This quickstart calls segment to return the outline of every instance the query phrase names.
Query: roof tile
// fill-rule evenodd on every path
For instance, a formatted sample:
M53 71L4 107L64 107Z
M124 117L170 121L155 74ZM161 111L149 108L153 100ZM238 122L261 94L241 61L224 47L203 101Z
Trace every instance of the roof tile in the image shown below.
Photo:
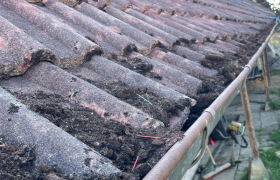
M90 17L109 27L115 31L130 37L146 46L147 47L151 48L154 46L158 46L160 43L157 39L133 27L126 23L125 23L118 19L94 7L86 3L82 3L79 5L77 5L75 9L76 9Z
M95 173L96 174L107 175L120 173L120 170L113 165L112 164L111 160L107 159L91 148L75 138L52 123L47 119L30 110L23 104L18 102L16 98L5 90L0 87L0 105L1 131L0 133L1 137L5 137L5 141L22 144L23 143L28 144L33 143L36 147L36 153L37 157L35 163L38 164L43 163L49 166L56 164L60 169L61 171L70 173L81 177L85 174ZM13 106L18 108L18 112L9 113L9 109ZM85 159L91 159L90 163L85 167Z
M54 0L47 0L49 1L45 2L47 8L53 11L64 18L68 20L92 34L94 38L98 39L100 41L104 41L110 44L115 47L120 51L125 54L132 51L135 48L141 49L145 49L148 48L143 45L132 39L120 34L101 24L95 20L61 3ZM137 47L134 46L136 45Z
M54 61L54 56L50 50L42 44L36 41L35 41L24 32L18 28L1 16L0 17L1 24L0 29L0 55L1 59L0 64L0 78L8 78L12 76L16 76L22 74L31 66L38 63L40 61L47 60Z
M156 38L162 42L164 43L164 42L171 46L174 44L178 44L179 40L179 37L174 36L150 24L126 13L115 8L110 6L104 8L105 12L119 19L124 22L125 22L138 29ZM184 42L189 42L185 40Z
M207 41L208 37L205 35L192 29L185 26L177 23L172 20L173 19L168 19L160 15L158 15L148 11L147 11L143 13L150 17L151 17L159 22L160 22L166 26L167 25L187 34L193 36L198 41L202 43L203 42Z
M207 68L204 67L198 63L191 61L175 54L169 52L165 52L160 50L156 48L150 55L153 58L159 61L160 62L164 62L173 67L185 73L198 78L202 76L211 77L217 75L217 71L215 70L211 70Z
M128 9L124 11L131 15L156 27L162 30L179 38L180 38L181 41L185 43L190 44L195 41L195 38L192 36L184 33L180 31L158 21L152 18L138 12L132 9Z

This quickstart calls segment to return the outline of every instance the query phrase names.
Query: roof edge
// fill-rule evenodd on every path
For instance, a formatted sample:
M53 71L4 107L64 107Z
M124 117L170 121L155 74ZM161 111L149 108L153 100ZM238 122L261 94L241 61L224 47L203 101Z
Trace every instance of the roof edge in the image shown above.
M173 146L170 149L160 160L150 171L144 178L143 180L148 180L152 179L165 180L168 178L187 152L198 137L204 130L209 122L211 121L212 115L208 112L203 112L202 114L190 128L186 131L182 140L178 142ZM223 92L209 107L217 113L225 103L235 91L247 76L251 69L245 67L251 67L256 61L266 46L275 29L277 25L277 20L276 23L272 29L265 41L262 45L254 55L249 62L244 68L244 69L239 75ZM208 132L209 135L212 132Z

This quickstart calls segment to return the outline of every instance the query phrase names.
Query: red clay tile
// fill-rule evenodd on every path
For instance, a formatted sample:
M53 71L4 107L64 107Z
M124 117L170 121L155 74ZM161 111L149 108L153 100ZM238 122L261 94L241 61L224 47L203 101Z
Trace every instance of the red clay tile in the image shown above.
M98 21L104 24L112 29L118 33L120 33L128 36L146 46L150 48L161 45L160 44L160 42L155 38L135 28L128 24L123 22L112 16L92 6L86 3L80 3L82 4L76 6L75 9Z
M108 175L120 173L121 171L112 164L111 160L108 159L101 155L97 152L61 129L52 123L47 119L28 109L25 105L21 103L12 95L4 89L0 87L0 117L1 129L0 136L5 137L5 141L11 143L16 143L28 145L29 144L33 144L36 149L36 164L44 164L50 166L55 164L62 172L66 174L68 173L76 176L82 178L84 174ZM19 109L12 113L8 110L12 107L15 107ZM91 161L85 166L85 159L90 159Z
M207 41L208 38L207 35L203 34L185 26L175 22L171 19L168 19L160 15L158 15L148 11L147 11L143 14L145 14L150 17L151 17L156 20L160 22L176 29L188 35L190 35L196 38L196 40L200 42L204 42Z
M189 94L193 96L196 95L198 89L201 85L202 84L201 80L200 80L182 72L165 64L149 58L138 53L133 52L130 56L132 57L136 57L140 58L145 61L152 64L153 66L152 72L154 72L162 76L162 80L158 80L156 81L168 87L184 94Z
M113 46L115 47L124 54L128 53L135 49L135 48L144 49L148 48L134 40L123 35L121 35L111 30L110 28L103 25L91 18L87 16L86 16L79 12L55 0L45 0L46 8L50 9L64 18L70 21L89 32L97 38L97 39L101 41L105 41L109 43ZM134 46L136 45L137 47Z
M173 50L175 50L176 54L177 54L187 59L191 60L195 62L197 62L204 59L205 57L204 55L195 51L189 49L189 48L181 46L175 46L174 45Z
M207 36L206 38L210 40L210 41L214 41L218 38L218 34L212 32L195 25L192 24L178 18L177 19L178 15L171 16L164 13L161 13L161 16L166 17L164 18L170 19L175 22L179 24L184 25L184 26L194 30L203 34L203 36ZM180 17L182 17L181 15Z
M184 58L175 54L168 52L161 51L161 50L156 48L150 55L151 56L160 62L164 62L169 64L172 67L174 67L182 72L192 76L200 78L198 77L202 76L211 77L216 76L217 72L216 70L211 70L202 66L201 65L197 63Z
M92 85L78 78L55 66L49 63L41 63L35 67L31 68L23 77L29 81L52 91L57 94L76 102L82 106L92 109L103 118L109 118L120 122L124 122L133 126L137 127L154 126L152 127L163 126L162 122L153 119L148 115L124 102L123 102ZM128 111L128 116L123 114ZM109 114L107 117L105 113Z
M125 22L138 29L154 37L159 40L163 43L168 45L171 46L175 44L178 44L179 38L157 28L135 17L121 11L113 7L107 6L109 7L103 8L107 11L105 12L119 19L124 22ZM188 41L184 39L180 39L183 41L187 43Z
M36 64L40 61L48 61L55 62L55 57L49 49L39 42L35 41L24 32L20 29L15 26L4 18L0 16L1 25L0 28L0 60L1 58L0 64L1 68L0 69L0 78L8 78L12 76L22 75L31 66Z
M193 43L195 40L195 38L194 37L184 33L174 28L160 22L152 18L138 12L132 9L128 9L124 11L131 15L156 27L179 38L183 42L189 44Z

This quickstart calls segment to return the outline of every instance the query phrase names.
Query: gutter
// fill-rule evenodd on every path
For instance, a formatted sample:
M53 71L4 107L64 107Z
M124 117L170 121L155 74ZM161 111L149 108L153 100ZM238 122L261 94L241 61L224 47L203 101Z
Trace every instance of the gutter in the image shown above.
M143 180L160 180L173 179L180 180L191 165L197 154L202 154L204 150L205 143L207 143L207 139L211 133L229 105L237 94L238 94L244 80L246 80L247 76L252 69L257 60L266 48L266 46L275 29L277 25L277 19L276 23L272 29L271 32L262 45L244 68L244 69L238 76L221 94L202 114L188 130L184 134L184 138L180 141L173 145L171 149L166 153L144 178ZM206 132L206 139L204 134L203 132Z

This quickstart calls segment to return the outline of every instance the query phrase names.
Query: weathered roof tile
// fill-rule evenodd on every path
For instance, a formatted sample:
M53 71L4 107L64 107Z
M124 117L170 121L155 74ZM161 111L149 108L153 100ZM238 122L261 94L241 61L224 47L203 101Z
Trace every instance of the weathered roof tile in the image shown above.
M21 103L12 95L4 89L0 87L0 119L1 131L0 133L1 137L5 137L5 141L9 142L30 144L31 143L35 145L37 157L35 163L39 164L43 163L49 166L56 164L62 172L74 174L80 178L85 174L93 174L108 175L121 173L121 171L112 164L111 160L107 159L91 148L64 131L52 123L47 119L28 109L25 105ZM12 113L8 110L12 107L15 107L19 109ZM85 159L90 159L89 163L85 166Z
M184 33L178 30L174 29L174 28L162 23L150 17L140 13L132 9L128 9L124 11L131 15L156 27L164 31L177 37L178 39L179 37L181 41L185 43L190 44L195 41L195 38L192 36Z
M172 46L174 44L178 44L179 38L159 29L156 27L150 24L126 13L115 8L110 6L107 7L103 9L107 11L105 12L119 19L124 22L125 22L138 29L156 38L162 42L162 43L166 43L170 46Z
M202 76L214 77L217 73L217 71L215 70L211 70L204 67L198 63L191 61L175 54L169 52L165 52L160 50L156 48L150 55L151 56L157 60L161 62L164 62L168 64L172 67L174 67L185 73L195 77L199 78Z
M160 44L160 42L155 38L139 30L124 22L90 5L86 3L80 3L82 4L76 6L75 9L76 9L90 17L104 24L112 29L117 32L125 35L130 37L148 47L151 48Z
M51 51L46 47L42 44L36 41L35 41L24 32L18 28L1 16L0 17L1 24L0 29L0 60L1 58L0 65L0 78L6 78L23 74L29 67L36 64L40 61L47 60L45 61L50 61L54 62L55 58Z
M185 33L185 34L193 36L197 40L202 43L203 42L207 41L208 38L207 35L203 34L185 26L175 22L171 19L168 19L160 15L158 15L148 11L147 10L144 14L150 17L151 17L159 22L160 22L165 25L167 25L176 29L180 31Z
M132 39L120 34L101 24L95 20L61 3L56 1L57 0L47 0L49 1L45 2L47 8L53 11L59 15L75 24L79 27L84 29L90 33L97 39L100 41L104 41L110 44L115 47L120 51L125 54L132 51L134 48L143 49L147 48L143 45ZM137 47L134 46L136 45Z
M208 36L204 38L208 39L213 42L218 38L218 34L212 32L195 25L187 22L177 17L183 17L181 16L176 15L172 16L168 15L164 13L161 13L161 16L165 16L164 17L172 20L173 21L174 21L179 24L184 25L184 26L192 29L203 34L199 34L199 36L206 36L204 35Z

